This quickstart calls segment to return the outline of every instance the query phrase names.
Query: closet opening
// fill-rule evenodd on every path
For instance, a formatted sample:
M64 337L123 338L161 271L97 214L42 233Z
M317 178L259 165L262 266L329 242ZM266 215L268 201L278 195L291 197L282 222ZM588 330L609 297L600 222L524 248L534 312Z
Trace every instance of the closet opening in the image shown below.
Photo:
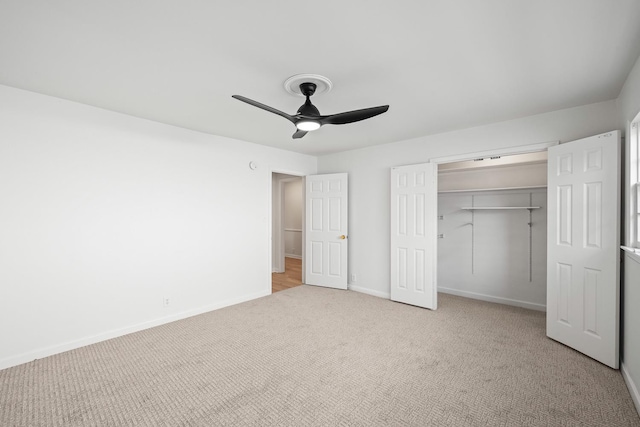
M546 311L547 227L547 151L540 151L531 153L477 158L472 160L438 164L438 257L437 275L438 291L455 295L543 311Z

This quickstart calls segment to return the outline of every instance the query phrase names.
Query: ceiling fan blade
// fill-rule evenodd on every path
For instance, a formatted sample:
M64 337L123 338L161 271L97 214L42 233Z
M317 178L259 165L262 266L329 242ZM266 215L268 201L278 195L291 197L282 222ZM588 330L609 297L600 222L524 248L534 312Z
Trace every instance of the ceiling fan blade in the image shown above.
M380 106L346 112L325 116L320 119L321 124L331 124L335 125L352 123L355 122L370 118L388 111L389 105Z
M232 95L232 97L236 99L251 105L270 112L281 116L285 118L295 124L294 119L291 115L288 114L274 108L261 103L239 95Z
M308 132L306 131L298 130L293 134L292 138L294 139L298 139L301 138L307 134Z

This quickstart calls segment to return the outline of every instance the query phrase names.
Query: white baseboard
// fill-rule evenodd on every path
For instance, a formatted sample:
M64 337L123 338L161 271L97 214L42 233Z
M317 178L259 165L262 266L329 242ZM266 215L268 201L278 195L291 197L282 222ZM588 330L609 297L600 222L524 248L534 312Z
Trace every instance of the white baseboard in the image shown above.
M490 302L498 303L540 311L546 311L546 306L541 304L532 303L523 301L499 297L495 297L487 295L453 289L439 286L437 291L444 293ZM348 289L353 291L362 293L386 299L390 299L390 293L387 293L369 289L351 284L349 284Z
M466 291L459 290L440 286L438 286L438 292L450 294L489 302L497 303L546 312L546 305L511 299L498 297Z
M388 293L373 290L349 284L348 289L353 291L370 295L386 299L390 299L390 294Z
M465 291L462 291L450 288L439 286L437 291L444 293L480 300L508 305L546 312L546 306L541 304L532 303L524 301L492 296ZM349 284L348 289L354 291L386 299L390 299L390 293L387 293L369 289L351 284Z
M285 253L285 257L287 258L302 259L302 256L300 255L293 254L289 254Z
M637 412L640 416L640 393L629 373L624 363L621 363L620 369L623 377L631 396L635 406Z
M0 370L8 368L53 355L82 347L150 328L219 309L262 297L272 294L270 287L268 290L236 298L234 298L210 305L173 314L149 321L143 322L138 324L116 329L95 335L64 343L43 348L13 356L0 360Z

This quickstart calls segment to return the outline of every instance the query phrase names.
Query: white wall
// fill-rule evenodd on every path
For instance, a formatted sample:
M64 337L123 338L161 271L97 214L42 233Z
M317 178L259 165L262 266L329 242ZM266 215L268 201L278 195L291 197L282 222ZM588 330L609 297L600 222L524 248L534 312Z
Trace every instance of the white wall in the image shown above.
M298 178L294 180L285 182L284 187L284 201L285 255L291 257L302 258L302 217L303 195L302 178Z
M630 123L640 111L640 57L639 57L629 75L617 100L617 105L619 109L619 127L626 129Z
M234 140L190 131L0 85L0 280L0 369L107 338L270 293L270 202L272 169L294 171L304 174L316 173L317 158ZM248 168L249 161L257 162L257 170ZM163 307L163 298L169 298L169 306Z
M621 351L622 361L622 368L623 374L628 385L639 413L640 413L640 332L640 325L638 312L640 311L640 257L625 253L624 255L624 264L623 279L624 283L622 307L623 320L622 329L623 335Z
M357 283L350 283L352 288L387 298L389 294L389 210L389 171L391 167L424 162L431 158L559 140L565 142L616 129L619 123L615 100L542 114L480 127L441 134L319 157L318 164L319 173L348 172L350 177L349 224L349 272L357 274Z
M622 276L624 277L622 293L623 299L622 304L623 308L622 329L623 333L622 340L622 370L634 398L636 408L640 414L640 346L638 342L638 332L640 328L640 270L628 254L624 259ZM628 77L617 101L620 127L627 130L630 123L640 111L640 57ZM628 154L629 144L629 138L626 138L626 150ZM626 229L623 235L627 236Z

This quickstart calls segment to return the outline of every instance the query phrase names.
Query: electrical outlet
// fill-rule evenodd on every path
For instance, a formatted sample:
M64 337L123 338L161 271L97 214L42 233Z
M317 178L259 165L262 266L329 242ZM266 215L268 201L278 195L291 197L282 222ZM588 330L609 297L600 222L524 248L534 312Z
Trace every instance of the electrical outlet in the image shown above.
M168 307L170 304L170 299L168 297L164 297L163 300L163 307Z
M356 275L357 274L353 273L351 275L351 280L352 284L354 282L356 282Z

